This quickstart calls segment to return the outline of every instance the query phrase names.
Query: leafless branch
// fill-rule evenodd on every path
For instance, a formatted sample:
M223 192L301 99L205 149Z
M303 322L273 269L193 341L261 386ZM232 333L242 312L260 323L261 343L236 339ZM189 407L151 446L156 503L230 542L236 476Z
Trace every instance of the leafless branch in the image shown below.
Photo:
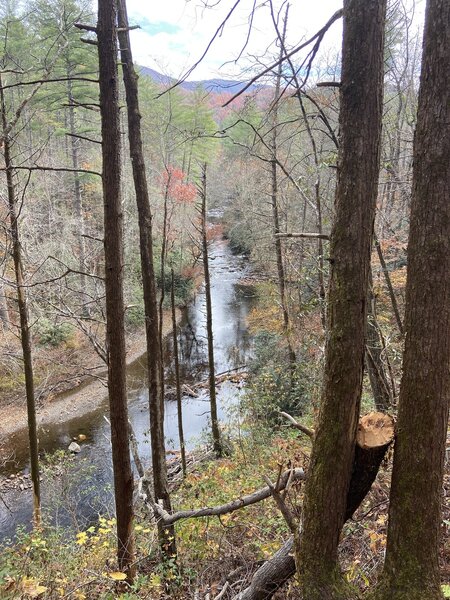
M279 238L297 238L314 239L318 239L329 240L330 236L326 234L300 232L302 233L278 233L274 235Z
M238 97L242 94L262 77L272 71L281 63L290 58L306 47L308 46L316 40L320 42L327 31L335 21L342 17L343 12L342 8L334 13L332 17L328 21L316 34L300 45L272 64L254 77L238 92L229 99L222 107L226 107Z
M226 23L240 2L240 0L237 0L232 7L225 17L208 43L206 48L201 56L186 72L177 82L170 86L160 94L156 97L159 97L170 91L181 84L186 81L186 80L201 62L204 58L208 52L217 37L221 34Z
M285 502L283 497L280 492L279 482L273 484L269 478L270 477L265 476L264 479L267 484L271 494L277 506L284 518L291 532L295 533L298 527L296 520L292 512ZM289 478L288 481L292 481Z
M15 170L36 171L43 171L66 172L76 172L90 174L102 177L102 174L99 172L91 170L78 168L79 169L60 167L50 167L39 165L33 166L17 166L9 167ZM6 171L6 167L0 167L0 171Z
M160 505L154 507L165 524L170 525L182 519L203 517L206 516L218 516L230 513L240 509L257 503L271 496L271 491L268 486L250 494L220 506L212 507L206 507L198 509L181 511L171 514L167 513ZM285 488L289 480L302 480L306 477L302 468L296 468L291 475L291 469L281 475L278 489L281 490Z
M315 432L300 423L290 415L287 413L282 411L281 410L280 415L287 419L294 427L309 437L313 440L315 436Z
M75 134L69 133L67 131L66 135L70 137L74 137L75 138L84 140L90 142L98 144L102 144L100 140L96 140L79 134Z
M70 76L72 77L50 78L45 78L41 79L22 82L18 82L13 84L4 85L1 89L5 90L13 88L26 86L31 85L35 85L47 83L61 82L74 81L80 81L94 83L98 83L97 79L88 78L79 76Z

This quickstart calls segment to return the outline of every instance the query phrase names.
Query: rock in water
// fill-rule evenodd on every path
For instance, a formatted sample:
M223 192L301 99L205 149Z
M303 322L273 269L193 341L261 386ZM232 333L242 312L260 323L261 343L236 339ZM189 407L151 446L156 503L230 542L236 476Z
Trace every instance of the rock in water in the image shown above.
M79 453L81 450L80 446L75 442L73 442L69 445L68 449L70 452L75 453Z

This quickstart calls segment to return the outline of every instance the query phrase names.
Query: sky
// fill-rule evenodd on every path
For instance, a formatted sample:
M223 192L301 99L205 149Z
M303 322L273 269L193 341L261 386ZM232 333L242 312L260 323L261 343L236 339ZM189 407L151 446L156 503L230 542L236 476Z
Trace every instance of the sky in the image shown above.
M129 19L131 25L140 25L140 29L131 32L131 41L134 60L140 65L147 66L174 77L181 77L201 57L214 34L232 7L236 4L236 0L159 0L155 2L143 0L127 0ZM213 43L207 55L188 79L193 80L204 80L219 76L223 78L249 79L244 70L255 63L255 56L273 58L279 51L271 44L276 37L269 9L265 0L241 0L221 33ZM322 27L335 11L342 7L342 0L291 0L287 31L287 46L294 46L309 37ZM331 57L339 51L342 34L342 25L340 19L330 29L323 43L323 52ZM246 41L249 28L249 18L254 3L259 7L255 12L248 44L240 60L236 61ZM283 1L273 0L274 8L279 9Z

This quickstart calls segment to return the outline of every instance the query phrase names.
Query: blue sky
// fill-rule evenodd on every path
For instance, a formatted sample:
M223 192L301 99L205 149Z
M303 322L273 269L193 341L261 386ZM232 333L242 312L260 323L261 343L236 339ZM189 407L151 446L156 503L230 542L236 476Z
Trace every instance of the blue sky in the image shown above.
M165 21L152 22L148 18L140 16L139 25L144 32L150 36L154 36L162 33L166 33L172 35L178 33L181 29L179 25Z

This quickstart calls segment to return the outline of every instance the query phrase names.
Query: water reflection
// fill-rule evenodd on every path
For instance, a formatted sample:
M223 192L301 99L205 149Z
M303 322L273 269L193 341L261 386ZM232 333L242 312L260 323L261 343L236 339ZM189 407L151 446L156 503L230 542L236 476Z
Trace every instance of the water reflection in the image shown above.
M81 452L73 460L75 474L70 482L62 477L50 482L44 477L42 499L44 517L63 525L91 519L112 505L110 486L112 474L110 451L109 425L106 419L108 410L106 398L100 407L91 413L64 423L45 427L39 433L41 451L50 453L58 449L66 449L72 439L81 433L86 436ZM247 316L253 304L252 289L238 282L247 275L248 265L242 257L233 256L225 242L216 240L210 247L210 265L216 374L247 364L252 354L252 339L247 328ZM204 289L200 289L192 303L186 310L179 328L179 343L181 380L190 385L207 379L207 351ZM143 460L149 465L150 455L148 409L148 391L146 387L145 355L128 369L129 412ZM0 540L12 536L18 524L28 525L31 518L31 492L12 490L3 494L0 503ZM209 423L209 400L206 389L201 389L197 398L183 396L183 415L186 444L190 449L200 441ZM226 409L237 402L241 390L234 384L226 382L219 386L217 395L219 420L226 421L229 417ZM165 404L165 434L168 448L178 448L177 416L176 401L168 400ZM23 430L10 439L20 468L27 472L27 433ZM172 343L168 338L165 355L167 386L174 386ZM69 511L64 504L70 503ZM51 504L51 514L47 513Z

